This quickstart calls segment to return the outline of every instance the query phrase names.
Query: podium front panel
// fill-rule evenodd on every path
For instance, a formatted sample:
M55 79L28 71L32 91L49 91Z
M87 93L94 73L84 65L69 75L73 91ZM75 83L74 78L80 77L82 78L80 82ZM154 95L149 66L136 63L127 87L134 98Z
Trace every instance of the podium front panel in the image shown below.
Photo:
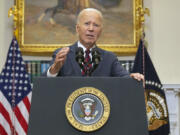
M146 114L145 109L144 89L142 87L142 83L130 78L108 78L110 77L102 78L85 77L79 78L76 77L68 78L65 77L51 78L40 77L35 79L32 97L32 101L30 115L29 127L28 131L28 135L148 135ZM108 99L110 103L110 114L109 118L107 122L103 127L96 131L90 132L83 132L78 130L71 126L66 117L65 110L65 105L68 98L71 93L76 90L83 87L93 87L100 90L105 94Z

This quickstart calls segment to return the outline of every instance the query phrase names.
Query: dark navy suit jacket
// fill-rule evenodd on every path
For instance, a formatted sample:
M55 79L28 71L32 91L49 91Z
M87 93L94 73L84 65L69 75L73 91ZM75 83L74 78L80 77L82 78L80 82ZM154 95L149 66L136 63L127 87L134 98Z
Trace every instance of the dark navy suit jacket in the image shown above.
M91 75L91 76L104 77L112 76L113 77L129 77L129 73L123 68L115 55L111 52L103 50L97 47L97 48L101 55L101 60L98 66L93 72ZM81 73L81 69L75 58L76 57L75 53L77 48L77 43L73 44L75 45L70 46L70 50L67 56L67 58L63 66L60 71L59 70L58 76L82 76ZM58 51L59 53L60 49L58 49L54 52L53 56L53 60L51 62L52 65L54 61L57 53Z

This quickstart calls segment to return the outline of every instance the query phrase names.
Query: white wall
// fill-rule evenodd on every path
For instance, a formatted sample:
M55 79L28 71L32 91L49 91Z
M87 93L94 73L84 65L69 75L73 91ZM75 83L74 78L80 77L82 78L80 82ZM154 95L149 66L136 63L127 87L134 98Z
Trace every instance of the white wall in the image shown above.
M148 49L150 55L160 78L163 84L180 84L180 63L177 58L180 58L180 23L180 19L179 15L180 11L179 4L180 6L180 0L172 0L174 1L166 0L144 0L146 8L147 6L150 10L151 16L146 19L146 37L149 44ZM0 55L1 53L0 62L0 72L5 61L6 56L9 45L12 39L12 17L8 19L8 12L9 8L13 5L13 0L0 0L0 20L1 18L0 25Z
M0 0L0 21L1 19L0 24L0 57L1 55L0 60L0 72L1 70L4 65L6 58L7 53L9 46L10 43L12 39L12 32L13 18L8 18L8 12L9 8L13 5L13 0Z
M180 59L179 61L180 55L180 15L179 17L180 10L179 6L180 4L180 0L172 0L174 1L166 0L145 0L145 7L149 7L151 15L146 21L146 34L148 42L149 43L148 50L151 56L153 62L160 78L163 84L180 84Z

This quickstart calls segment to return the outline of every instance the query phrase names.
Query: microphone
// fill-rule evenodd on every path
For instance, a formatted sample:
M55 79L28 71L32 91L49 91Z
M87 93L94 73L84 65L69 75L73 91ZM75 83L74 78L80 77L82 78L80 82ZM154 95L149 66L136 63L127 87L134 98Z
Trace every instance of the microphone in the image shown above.
M100 54L101 55L97 48L93 48L92 51L92 61L94 64L93 68L94 66L93 70L95 70L99 64L99 63L101 60Z
M84 60L84 53L83 48L79 47L76 49L76 54L75 52L76 56L75 58L80 67L83 68L83 64L82 64Z

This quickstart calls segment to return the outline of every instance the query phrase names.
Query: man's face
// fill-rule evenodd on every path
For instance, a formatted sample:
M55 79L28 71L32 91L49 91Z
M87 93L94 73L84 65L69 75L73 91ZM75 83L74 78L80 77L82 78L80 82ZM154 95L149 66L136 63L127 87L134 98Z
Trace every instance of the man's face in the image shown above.
M80 18L79 22L76 26L76 30L79 36L79 39L82 44L85 45L86 48L90 48L95 44L99 37L101 33L102 29L102 19L99 14L93 11L87 11L83 13Z

